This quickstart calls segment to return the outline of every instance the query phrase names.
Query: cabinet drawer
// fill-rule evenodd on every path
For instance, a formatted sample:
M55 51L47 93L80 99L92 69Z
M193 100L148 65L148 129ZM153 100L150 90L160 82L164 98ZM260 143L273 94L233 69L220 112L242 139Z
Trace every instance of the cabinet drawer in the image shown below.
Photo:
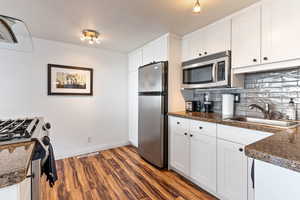
M214 123L205 122L193 120L191 120L190 125L190 131L195 134L201 134L209 136L216 137L217 125Z
M233 127L229 126L221 125L217 125L217 136L219 139L223 139L229 141L230 141L241 144L247 145L263 139L272 135L272 133L270 133L258 131L242 128Z
M172 132L174 131L179 132L188 132L189 130L189 122L190 120L184 118L174 117L169 117L169 122L171 126Z

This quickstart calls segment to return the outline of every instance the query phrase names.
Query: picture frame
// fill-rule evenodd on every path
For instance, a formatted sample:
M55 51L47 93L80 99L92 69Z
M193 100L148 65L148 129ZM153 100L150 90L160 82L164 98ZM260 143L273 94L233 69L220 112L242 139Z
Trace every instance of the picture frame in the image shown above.
M92 96L93 94L93 69L91 68L78 67L53 64L48 64L48 95L68 95L77 96L75 95Z

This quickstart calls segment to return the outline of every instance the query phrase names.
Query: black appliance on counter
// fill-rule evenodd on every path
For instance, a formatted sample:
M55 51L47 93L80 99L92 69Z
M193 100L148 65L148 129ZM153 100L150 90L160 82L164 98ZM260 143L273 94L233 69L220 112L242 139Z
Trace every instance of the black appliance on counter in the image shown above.
M31 178L31 200L41 200L40 190L40 186L41 172L45 172L44 167L43 169L45 163L49 162L51 155L53 160L54 159L52 151L48 151L53 149L49 141L49 130L51 127L50 123L45 123L43 117L34 117L36 118L14 119L0 120L0 146L33 141L36 141L36 148L34 152L32 161L31 166L31 175L27 178ZM54 172L56 172L56 166L52 166L55 168ZM49 181L49 182L51 186L51 181ZM48 178L48 174L46 173L46 174Z
M201 101L186 101L185 104L185 108L186 112L201 112L202 110L202 105Z
M213 101L205 101L203 104L205 114L206 113L212 113L213 111Z

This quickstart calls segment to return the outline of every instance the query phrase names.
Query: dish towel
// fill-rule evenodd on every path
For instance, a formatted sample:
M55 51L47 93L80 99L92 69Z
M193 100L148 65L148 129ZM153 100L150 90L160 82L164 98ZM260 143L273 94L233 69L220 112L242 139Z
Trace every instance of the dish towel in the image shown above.
M56 166L55 159L54 155L53 148L50 142L50 138L47 136L43 139L43 143L49 147L49 155L42 168L42 174L44 174L47 176L47 180L49 183L50 187L53 187L55 183L58 179Z

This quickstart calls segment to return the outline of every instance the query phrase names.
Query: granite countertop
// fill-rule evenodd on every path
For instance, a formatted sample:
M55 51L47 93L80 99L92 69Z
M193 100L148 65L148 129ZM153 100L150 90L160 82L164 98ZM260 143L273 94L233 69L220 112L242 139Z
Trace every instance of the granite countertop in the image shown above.
M233 121L223 120L221 114L209 113L199 113L177 112L172 112L167 114L169 115L203 121L216 123L226 125L242 128L267 132L273 133L273 135L264 139L254 143L246 146L245 150L245 154L249 157L260 160L282 167L296 171L300 173L300 127L288 128L279 128L275 126L267 125L262 125L253 123Z
M31 160L35 144L35 142L23 142L25 143L21 143L5 145L0 146L0 188L6 187L12 185L17 184L21 182L26 178L27 174L28 168L30 165Z

